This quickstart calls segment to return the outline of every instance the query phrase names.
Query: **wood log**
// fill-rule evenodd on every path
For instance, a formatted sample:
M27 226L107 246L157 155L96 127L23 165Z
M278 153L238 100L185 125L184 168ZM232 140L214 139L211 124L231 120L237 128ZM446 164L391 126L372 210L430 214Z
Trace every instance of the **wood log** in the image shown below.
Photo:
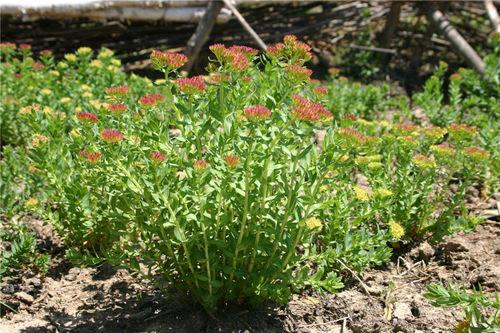
M185 66L185 70L189 73L198 57L202 47L208 40L216 20L223 6L223 2L217 1L211 1L207 6L205 13L199 22L197 27L194 33L189 40L187 44L185 53L188 57L188 61Z
M230 0L222 0L223 2L231 11L236 17L245 30L246 30L257 44L261 50L265 51L267 48L267 46L259 36L248 23L245 19L231 2Z
M63 19L84 17L95 21L110 20L153 21L180 22L196 23L203 17L206 7L167 7L163 8L139 7L102 7L99 2L91 6L79 6L76 4L68 6L61 6L55 7L50 10L44 6L36 10L31 9L19 11L19 8L7 8L2 7L2 15L22 16L24 21L30 21L45 18ZM216 19L216 23L226 23L231 17L231 12L226 9L222 10Z
M485 64L481 58L445 17L441 11L437 9L434 5L427 3L426 17L436 29L440 33L449 41L463 59L474 69L481 74L484 74L485 68Z
M499 15L496 7L492 0L484 0L484 5L490 21L493 27L494 32L496 33L500 33L500 17Z
M390 10L387 16L385 26L380 39L380 44L382 48L388 48L396 30L398 23L399 25L399 20L402 6L404 2L402 1L395 1L391 3Z

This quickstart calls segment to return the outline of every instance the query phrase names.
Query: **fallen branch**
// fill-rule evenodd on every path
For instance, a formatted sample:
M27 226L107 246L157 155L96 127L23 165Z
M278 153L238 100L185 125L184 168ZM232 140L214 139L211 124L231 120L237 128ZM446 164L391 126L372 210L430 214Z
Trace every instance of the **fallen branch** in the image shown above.
M490 21L493 27L495 33L500 33L500 17L497 10L495 5L492 0L484 0L484 5Z
M431 4L427 4L428 8L426 12L426 17L433 25L437 30L440 33L452 44L462 58L472 67L481 74L484 74L485 68L485 64L481 58L445 17L441 11Z
M397 51L393 49L383 48L374 47L362 46L354 44L351 44L348 46L354 49L364 50L368 51L384 53L393 54L397 54Z
M243 27L251 36L257 44L261 50L265 51L268 47L266 45L258 35L239 12L233 5L230 0L222 0L224 4L228 7L238 20Z

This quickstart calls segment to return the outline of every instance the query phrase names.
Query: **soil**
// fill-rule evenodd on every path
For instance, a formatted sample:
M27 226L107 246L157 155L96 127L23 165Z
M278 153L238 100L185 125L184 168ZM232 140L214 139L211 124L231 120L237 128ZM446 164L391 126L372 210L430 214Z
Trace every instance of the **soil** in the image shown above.
M214 332L341 332L345 333L392 332L450 332L463 315L459 308L434 308L423 296L427 284L439 281L461 285L469 289L480 284L485 292L500 291L500 244L497 240L500 234L500 222L489 219L470 233L461 233L445 238L443 242L432 245L425 242L398 256L384 267L366 271L360 276L352 276L347 288L337 294L319 294L312 292L294 295L286 306L267 304L256 309L244 305L229 307L212 316L208 315L202 308L184 301L180 297L164 295L145 281L123 269L115 269L106 265L95 268L85 268L73 267L64 257L64 249L50 226L28 215L23 221L38 235L40 248L52 254L51 268L44 277L25 271L4 279L0 284L0 332ZM482 210L496 208L496 199L476 206Z

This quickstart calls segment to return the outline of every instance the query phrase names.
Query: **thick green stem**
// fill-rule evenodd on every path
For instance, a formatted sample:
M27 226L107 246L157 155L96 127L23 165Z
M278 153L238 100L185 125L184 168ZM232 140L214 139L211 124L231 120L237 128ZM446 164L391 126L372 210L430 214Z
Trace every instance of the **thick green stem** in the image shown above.
M249 274L252 272L258 250L258 246L260 241L261 230L260 226L262 223L264 213L263 213L265 206L265 202L267 197L268 181L267 173L268 171L270 161L272 160L274 148L280 136L276 136L274 140L271 143L268 150L270 154L266 160L263 169L260 182L263 188L262 193L261 202L259 210L260 211L259 220L257 226L256 225L257 230L257 234L255 240L253 252L252 257L248 269Z
M238 238L235 249L232 266L232 271L230 277L230 282L233 279L236 268L238 256L245 229L246 224L248 216L249 207L250 185L251 187L250 180L251 182L250 171L251 173L250 167L254 146L254 142L252 142L249 148L247 157L245 165L245 191L244 206L243 215Z
M274 242L273 248L270 255L265 268L267 270L272 262L275 254L277 250L279 243L282 239L283 234L285 230L287 222L291 212L291 205L293 194L293 189L295 185L295 176L298 160L294 159L291 176L291 182L288 190L286 207L285 208L285 214L278 233L278 238Z

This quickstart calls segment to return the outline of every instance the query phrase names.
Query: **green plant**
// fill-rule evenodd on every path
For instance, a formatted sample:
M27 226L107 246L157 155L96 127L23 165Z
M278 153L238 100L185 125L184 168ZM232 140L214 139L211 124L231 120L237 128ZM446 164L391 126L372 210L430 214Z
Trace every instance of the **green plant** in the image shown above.
M38 250L35 235L27 229L24 225L16 224L11 224L7 226L5 222L1 222L2 228L0 228L0 249L2 249L2 253L0 257L0 278L11 274L16 269L24 267L33 267L43 274L47 272L50 260L50 256L47 254L40 254Z
M55 65L72 79L66 83L75 90L75 99L59 104L61 95L49 96L37 91L28 93L19 114L24 131L25 145L14 151L27 160L20 165L8 148L4 163L14 170L31 170L28 179L18 181L13 170L6 179L5 188L14 189L20 182L27 185L30 193L11 201L13 206L23 204L51 221L65 241L68 256L74 263L93 265L105 261L142 271L147 266L149 275L160 275L179 291L190 295L211 311L228 302L273 300L284 302L292 290L312 288L334 291L342 287L340 276L343 271L358 272L369 266L381 265L390 259L392 249L401 243L427 237L439 238L465 224L452 222L457 218L465 219L464 192L489 162L489 153L479 147L475 128L463 125L425 128L382 120L376 113L394 105L407 106L404 99L386 100L388 88L354 85L339 79L325 86L310 80L312 71L302 65L310 58L309 47L291 35L262 54L248 47L213 45L208 77L179 78L178 69L188 60L183 55L157 51L151 54L152 65L166 76L154 83L132 76L116 84L111 77L123 77L117 66L104 70L99 54L97 66L91 50L83 49ZM48 79L46 89L59 92L61 82ZM451 195L448 188L453 181L459 184L457 193ZM26 57L16 65L23 68L35 60ZM15 60L7 59L5 67Z
M444 286L441 284L428 284L426 290L425 297L430 300L431 304L438 307L448 307L461 306L465 314L464 320L458 323L455 329L456 333L475 332L498 332L500 329L500 300L497 291L493 297L482 292L482 290L473 289L472 292L468 292L464 289L455 287L450 285Z

